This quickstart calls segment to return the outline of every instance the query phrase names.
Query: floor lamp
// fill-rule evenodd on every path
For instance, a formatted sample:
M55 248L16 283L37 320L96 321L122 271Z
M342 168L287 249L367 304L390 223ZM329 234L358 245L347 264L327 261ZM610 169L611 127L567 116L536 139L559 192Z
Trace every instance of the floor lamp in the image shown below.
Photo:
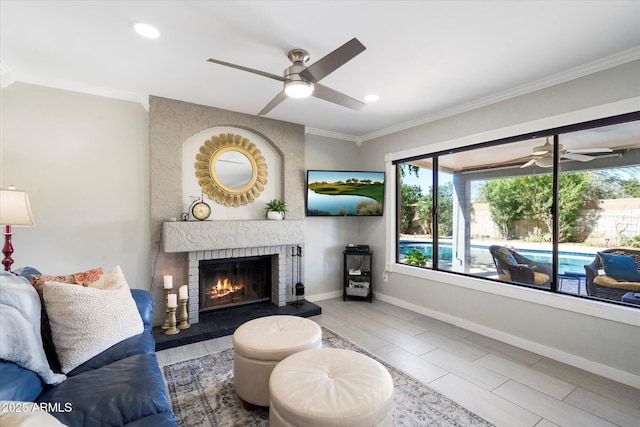
M5 257L2 262L5 271L11 271L11 266L14 261L11 257L14 251L11 241L12 233L12 226L33 226L34 224L27 193L21 190L17 190L12 185L7 189L0 189L0 224L5 226L5 242L2 251Z

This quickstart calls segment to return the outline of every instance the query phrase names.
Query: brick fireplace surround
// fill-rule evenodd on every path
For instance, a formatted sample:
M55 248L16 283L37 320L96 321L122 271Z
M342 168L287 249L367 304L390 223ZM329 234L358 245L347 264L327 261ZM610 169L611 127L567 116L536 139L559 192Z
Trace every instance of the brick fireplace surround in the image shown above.
M288 284L287 279L292 266L290 246L303 245L304 237L303 221L295 220L272 221L266 220L252 220L238 221L227 220L223 221L207 221L165 222L163 226L163 250L168 253L181 252L188 252L189 323L199 323L199 261L213 259L230 259L249 256L276 255L278 259L277 266L272 273L272 281L271 302L280 307L286 305Z

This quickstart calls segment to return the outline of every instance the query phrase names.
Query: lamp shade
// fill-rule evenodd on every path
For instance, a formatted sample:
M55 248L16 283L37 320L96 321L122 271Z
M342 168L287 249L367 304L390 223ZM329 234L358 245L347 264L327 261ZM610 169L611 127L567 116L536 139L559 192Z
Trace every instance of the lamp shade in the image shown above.
M20 190L4 189L0 189L0 224L4 225L19 226L31 226L35 225L30 207L27 192Z

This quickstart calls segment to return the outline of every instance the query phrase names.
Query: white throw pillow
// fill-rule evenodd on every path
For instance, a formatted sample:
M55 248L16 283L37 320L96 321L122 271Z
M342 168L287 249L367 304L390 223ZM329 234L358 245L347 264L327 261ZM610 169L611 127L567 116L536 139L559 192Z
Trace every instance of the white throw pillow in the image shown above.
M129 287L119 266L118 266L87 287L77 286L56 282L45 282L44 291L45 308L49 318L55 349L61 364L62 372L66 374L78 366L112 346L128 338L143 332L143 323Z

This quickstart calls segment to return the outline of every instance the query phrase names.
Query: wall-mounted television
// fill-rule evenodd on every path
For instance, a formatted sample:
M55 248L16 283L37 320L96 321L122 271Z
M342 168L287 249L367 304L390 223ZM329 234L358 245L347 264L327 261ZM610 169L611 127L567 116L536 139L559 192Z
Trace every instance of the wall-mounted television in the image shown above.
M385 172L373 171L343 171L321 170L307 170L306 216L383 216Z

